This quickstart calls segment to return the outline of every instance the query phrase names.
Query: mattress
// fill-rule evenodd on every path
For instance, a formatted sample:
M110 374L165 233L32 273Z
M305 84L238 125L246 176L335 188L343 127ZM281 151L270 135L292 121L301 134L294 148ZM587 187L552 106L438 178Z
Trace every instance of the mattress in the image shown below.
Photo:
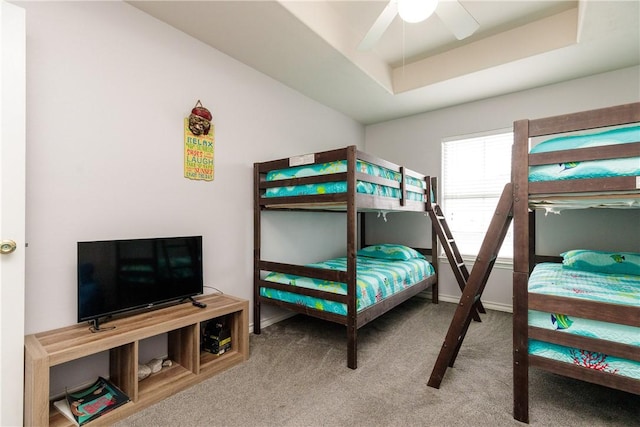
M266 181L276 181L286 179L335 174L347 171L347 160L343 160L317 164L313 164L271 171L266 175ZM332 182L268 188L264 197L286 197L306 195L331 194L347 192L347 181ZM385 197L399 198L403 195L398 188L390 187L363 181L358 181L356 191L360 193ZM402 181L402 174L370 163L358 160L356 166L359 172L400 182ZM424 181L406 175L406 183L422 189L426 189ZM407 191L407 200L424 201L423 193Z
M616 274L603 274L563 268L561 264L551 263L544 263L536 266L529 279L529 292L541 294L562 296L631 306L640 308L640 276ZM566 333L618 342L638 347L640 352L640 328L569 316L562 313L547 313L535 310L529 310L528 322L530 326L560 331ZM640 362L632 361L601 353L558 345L535 340L529 340L529 353L535 355L634 378L640 379Z
M599 178L621 176L635 176L640 175L640 157L573 162L533 166L529 167L529 182L535 182L589 178ZM633 126L583 135L572 135L553 138L542 142L531 149L530 153L540 153L589 147L640 142L640 126Z
M357 257L357 312L378 303L388 297L424 280L435 273L433 266L426 259L416 258L405 260L392 260L363 257ZM347 309L346 304L289 292L261 287L260 295L264 297L279 300L341 315L347 315ZM267 275L264 280L289 285L330 292L343 295L347 295L347 287L345 283L328 281L273 272ZM307 265L313 267L347 271L346 257L341 257L321 262Z
M559 213L563 210L570 209L603 208L630 209L636 209L640 208L640 192L619 192L614 195L613 194L591 193L581 193L578 195L574 194L569 197L566 195L552 195L532 196L529 200L529 206L534 209L542 208L548 213ZM640 179L638 179L638 187L640 190Z

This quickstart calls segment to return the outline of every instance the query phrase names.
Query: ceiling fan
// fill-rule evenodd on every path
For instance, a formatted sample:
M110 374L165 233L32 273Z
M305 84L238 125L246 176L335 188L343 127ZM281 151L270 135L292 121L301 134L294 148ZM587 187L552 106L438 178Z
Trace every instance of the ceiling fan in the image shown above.
M365 51L372 49L398 14L405 22L420 22L426 19L435 12L448 29L453 33L459 41L471 35L479 28L479 24L471 14L456 0L390 0L386 7L378 17L363 39L358 46L358 50Z

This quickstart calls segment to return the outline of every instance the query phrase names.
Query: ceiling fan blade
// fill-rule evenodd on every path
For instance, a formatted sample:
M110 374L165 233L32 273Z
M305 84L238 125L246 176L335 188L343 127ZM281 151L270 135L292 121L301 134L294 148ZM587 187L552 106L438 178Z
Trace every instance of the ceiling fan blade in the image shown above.
M363 39L358 46L358 50L365 51L372 49L382 36L397 14L397 4L396 0L390 0L385 8L378 17Z
M479 28L479 24L469 12L456 0L441 0L435 12L445 25L455 36L459 41L471 35Z

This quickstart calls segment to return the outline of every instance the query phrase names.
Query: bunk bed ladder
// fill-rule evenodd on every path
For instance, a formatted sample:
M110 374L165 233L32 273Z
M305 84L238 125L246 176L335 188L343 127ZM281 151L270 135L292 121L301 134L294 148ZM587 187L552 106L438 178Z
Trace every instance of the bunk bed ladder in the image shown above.
M452 367L454 363L473 316L477 314L476 307L479 311L480 298L483 292L498 254L513 218L513 203L512 184L508 183L505 187L499 200L498 205L482 244L477 258L465 286L461 297L428 383L430 387L439 388L447 367Z
M469 273L448 225L442 210L438 204L432 202L431 207L428 211L437 234L440 240L452 270L461 290L463 292L469 279ZM486 313L480 301L475 307L472 314L475 321L481 321L478 311L481 313Z

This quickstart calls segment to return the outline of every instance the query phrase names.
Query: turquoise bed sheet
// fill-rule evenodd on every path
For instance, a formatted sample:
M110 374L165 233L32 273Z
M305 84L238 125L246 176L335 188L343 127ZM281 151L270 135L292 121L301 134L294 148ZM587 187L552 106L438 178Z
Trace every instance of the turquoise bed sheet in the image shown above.
M343 160L326 163L307 165L271 171L266 176L266 181L275 181L285 179L333 174L347 171L347 162ZM264 197L287 197L305 195L330 194L347 192L347 181L332 182L302 185L298 186L276 187L267 189ZM402 197L399 189L358 180L356 189L358 193L397 198ZM356 167L358 171L366 174L381 177L399 182L403 179L401 174L364 161L357 161ZM407 184L425 189L424 181L419 180L406 175ZM424 201L423 193L407 191L407 200Z
M618 176L633 176L640 175L640 157L561 163L557 164L533 166L529 168L529 182L535 182L557 180L589 178L598 178ZM606 145L640 142L640 126L632 126L592 134L564 136L547 140L533 147L530 153L538 153Z
M529 353L535 355L568 363L580 366L636 379L640 379L640 363L626 359L624 359L602 353L582 350L534 340L529 340Z
M414 258L405 261L357 257L357 310L360 311L374 304L427 278L435 273L433 266L426 259ZM301 305L308 307L341 315L347 315L346 304L278 290L260 287L260 296ZM288 285L320 290L345 295L347 294L347 287L345 283L327 281L273 272L267 275L264 280ZM308 265L314 267L346 271L346 256Z
M542 294L563 296L626 305L640 308L640 276L615 274L603 274L569 269L555 263L544 263L536 266L529 279L529 292ZM637 346L640 352L640 328L580 318L559 313L546 313L534 310L529 310L528 322L531 326L562 331L566 333L612 341ZM600 353L577 349L530 339L528 353L582 366L640 379L640 363Z
M640 307L640 276L617 274L605 274L565 268L559 263L543 263L536 266L529 279L529 292L561 296Z

